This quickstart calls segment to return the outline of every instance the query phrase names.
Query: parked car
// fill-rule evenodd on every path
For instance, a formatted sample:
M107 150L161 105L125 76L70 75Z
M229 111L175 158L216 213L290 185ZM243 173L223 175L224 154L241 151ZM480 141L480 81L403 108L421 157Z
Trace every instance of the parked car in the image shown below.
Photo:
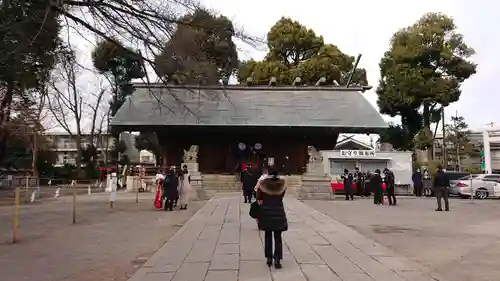
M457 182L465 177L471 176L470 175L470 174L466 172L465 172L445 171L445 173L448 177L450 181L450 185L449 194L454 195L459 195L459 191L456 185Z
M479 175L475 174L457 173L457 175L461 175L461 177L460 178L452 177L454 178L450 179L450 183L449 194L452 195L460 196L460 187L463 186L463 182L460 184L459 184L461 181L470 181L471 177L473 179L477 177Z
M466 177L456 182L456 188L459 188L459 196L466 198L470 198L470 197L474 191L474 197L478 199L485 199L489 197L500 198L500 174L480 174L473 177Z

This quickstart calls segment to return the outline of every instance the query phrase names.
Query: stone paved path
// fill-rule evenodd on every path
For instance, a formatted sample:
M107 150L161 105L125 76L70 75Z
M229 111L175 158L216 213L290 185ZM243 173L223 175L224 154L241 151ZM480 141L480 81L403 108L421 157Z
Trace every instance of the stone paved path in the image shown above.
M131 277L129 281L269 281L332 281L336 280L357 281L379 280L388 281L421 281L444 280L428 269L404 257L398 255L381 245L346 226L292 198L285 198L290 230L284 233L284 250L283 269L277 270L266 266L263 251L263 235L257 230L255 221L248 216L249 205L242 203L240 194L222 194L213 198L203 207L159 250Z

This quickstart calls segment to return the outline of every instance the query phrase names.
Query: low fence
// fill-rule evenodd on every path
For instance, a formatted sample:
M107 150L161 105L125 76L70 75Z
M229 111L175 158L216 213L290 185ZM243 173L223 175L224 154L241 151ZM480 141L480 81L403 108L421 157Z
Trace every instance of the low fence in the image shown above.
M96 211L107 215L107 208L114 208L116 199L118 196L118 211L130 208L129 210L147 210L154 209L153 201L155 198L154 194L140 194L139 191L133 192L112 192L95 196L86 196L104 192L106 189L105 183L93 180L81 180L68 182L67 184L61 184L65 181L54 179L42 179L25 177L25 180L11 181L17 183L11 185L7 188L0 190L0 205L5 212L12 215L12 243L16 243L22 240L20 237L24 233L29 233L30 229L37 229L44 228L46 224L51 224L56 220L58 220L67 213L67 217L62 224L58 222L56 224L62 225L66 223L71 223L75 224L84 217L88 220L90 216L95 216ZM58 200L62 204L38 204ZM6 231L9 226L5 224L0 227L0 231ZM0 232L0 243L5 242L2 240L6 235ZM22 206L32 204L32 207ZM132 208L130 203L135 202ZM20 221L23 222L20 229ZM52 184L57 181L59 184ZM141 205L134 205L141 203Z
M75 193L76 195L100 192L104 191L106 183L94 180L86 180L70 181L66 179L43 178L33 177L15 177L11 179L1 179L0 198L0 206L14 205L15 193L16 188L20 188L20 204L26 204L33 203L49 199L53 199L62 196L69 196Z

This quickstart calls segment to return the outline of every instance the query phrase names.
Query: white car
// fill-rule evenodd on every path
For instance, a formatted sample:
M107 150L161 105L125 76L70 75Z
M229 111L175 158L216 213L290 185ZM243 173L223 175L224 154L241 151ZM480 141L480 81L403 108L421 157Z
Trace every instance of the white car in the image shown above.
M459 196L466 198L470 197L472 193L474 193L474 197L480 199L485 199L489 197L500 198L500 174L479 174L472 178L470 177L465 177L456 182L456 187L459 191Z

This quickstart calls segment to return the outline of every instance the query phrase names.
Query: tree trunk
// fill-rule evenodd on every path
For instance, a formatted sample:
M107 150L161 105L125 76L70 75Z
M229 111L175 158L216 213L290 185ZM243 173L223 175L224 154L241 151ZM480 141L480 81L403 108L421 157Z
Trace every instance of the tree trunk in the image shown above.
M77 154L75 158L75 163L76 167L77 175L76 175L79 180L82 175L83 175L81 165L82 148L81 147L81 134L79 129L77 129L77 132L74 138L76 146Z
M33 177L37 178L38 176L37 164L38 150L38 144L37 146L38 139L37 132L34 132L33 135L32 155L32 173Z
M8 123L10 119L10 109L13 98L14 90L14 83L11 81L7 83L7 89L4 95L0 101L0 160L0 166L5 161L6 157L6 150L8 135L7 128L5 127Z
M424 132L429 132L430 130L430 107L428 103L424 103L423 108L423 128ZM422 162L428 162L429 160L433 160L432 153L431 155L431 150L428 146L428 148L422 151L421 154Z

